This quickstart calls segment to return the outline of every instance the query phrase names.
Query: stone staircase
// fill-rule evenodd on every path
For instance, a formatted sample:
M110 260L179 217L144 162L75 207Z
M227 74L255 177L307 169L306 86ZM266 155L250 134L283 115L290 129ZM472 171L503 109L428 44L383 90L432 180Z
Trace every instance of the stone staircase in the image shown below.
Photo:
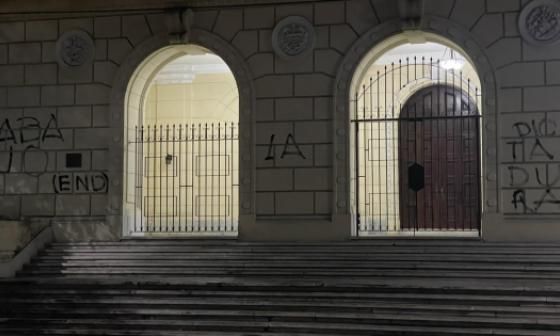
M466 240L375 240L338 243L249 243L230 240L126 240L116 243L54 243L40 254L13 279L0 281L0 335L248 335L406 335L417 336L478 335L560 335L560 244L492 244Z

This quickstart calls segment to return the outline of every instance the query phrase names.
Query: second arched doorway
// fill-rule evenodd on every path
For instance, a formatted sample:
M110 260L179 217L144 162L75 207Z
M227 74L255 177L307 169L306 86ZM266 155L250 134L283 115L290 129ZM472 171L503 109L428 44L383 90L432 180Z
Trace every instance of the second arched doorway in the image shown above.
M463 89L445 84L436 84L424 88L411 95L401 110L398 121L398 150L399 182L400 226L401 230L424 231L479 231L480 215L480 157L479 152L480 144L479 115L476 102Z
M464 54L450 46L431 42L417 44L404 44L387 51L381 55L358 75L359 79L352 101L351 128L351 182L352 215L356 236L479 236L481 215L481 136L480 132L481 104L480 81L475 70Z

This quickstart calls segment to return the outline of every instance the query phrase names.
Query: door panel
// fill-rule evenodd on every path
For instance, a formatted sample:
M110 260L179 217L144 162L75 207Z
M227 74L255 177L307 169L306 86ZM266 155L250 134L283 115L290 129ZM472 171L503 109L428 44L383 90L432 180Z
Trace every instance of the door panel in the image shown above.
M475 230L479 228L480 201L479 166L479 116L476 105L464 91L449 86L435 85L421 90L412 96L403 107L399 119L399 163L400 181L399 185L400 197L401 228L405 230ZM415 188L421 181L422 189Z

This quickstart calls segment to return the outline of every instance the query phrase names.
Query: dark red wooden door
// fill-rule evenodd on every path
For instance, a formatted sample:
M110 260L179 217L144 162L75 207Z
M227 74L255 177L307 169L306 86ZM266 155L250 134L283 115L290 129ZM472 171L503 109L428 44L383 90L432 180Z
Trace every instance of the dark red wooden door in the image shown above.
M467 94L459 89L448 86L438 85L422 89L413 95L401 110L399 121L399 172L400 214L401 230L478 230L480 221L480 192L479 115L476 104Z

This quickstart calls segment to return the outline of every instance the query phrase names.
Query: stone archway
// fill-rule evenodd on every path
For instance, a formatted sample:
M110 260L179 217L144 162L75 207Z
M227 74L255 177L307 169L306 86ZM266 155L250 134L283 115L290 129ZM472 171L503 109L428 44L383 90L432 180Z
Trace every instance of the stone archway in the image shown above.
M351 48L341 63L335 82L334 103L335 160L334 164L335 170L334 178L335 194L333 204L334 220L339 223L351 223L351 201L349 183L351 174L349 125L351 109L350 103L356 79L364 68L371 64L379 54L399 43L398 35L409 36L415 33L408 31L403 33L401 23L397 21L391 21L375 27L361 37ZM437 41L446 41L463 50L477 70L481 81L481 92L484 97L482 103L485 119L481 129L483 146L482 151L482 192L483 196L482 205L482 225L484 225L486 215L498 212L498 192L496 146L497 142L496 121L497 112L496 101L496 88L494 72L488 59L475 39L470 33L451 21L442 18L428 16L423 18L423 24L418 28L418 32L430 34Z
M125 142L127 138L127 113L126 106L130 105L129 99L136 99L140 102L138 95L129 96L129 84L133 83L139 67L146 62L154 61L152 65L161 64L162 60L174 57L173 52L156 53L176 43L170 32L157 35L139 45L125 60L118 71L111 94L111 112L112 144L110 148L109 177L111 183L107 208L107 223L112 227L122 227L123 234L127 234L123 216L123 199L125 191L125 182L123 178L125 171ZM233 73L239 89L239 146L239 226L248 221L254 221L255 206L254 195L254 117L255 95L250 72L243 59L233 47L221 38L209 32L198 29L192 29L188 34L188 43L199 45L213 52L224 60ZM142 90L141 85L135 90Z

